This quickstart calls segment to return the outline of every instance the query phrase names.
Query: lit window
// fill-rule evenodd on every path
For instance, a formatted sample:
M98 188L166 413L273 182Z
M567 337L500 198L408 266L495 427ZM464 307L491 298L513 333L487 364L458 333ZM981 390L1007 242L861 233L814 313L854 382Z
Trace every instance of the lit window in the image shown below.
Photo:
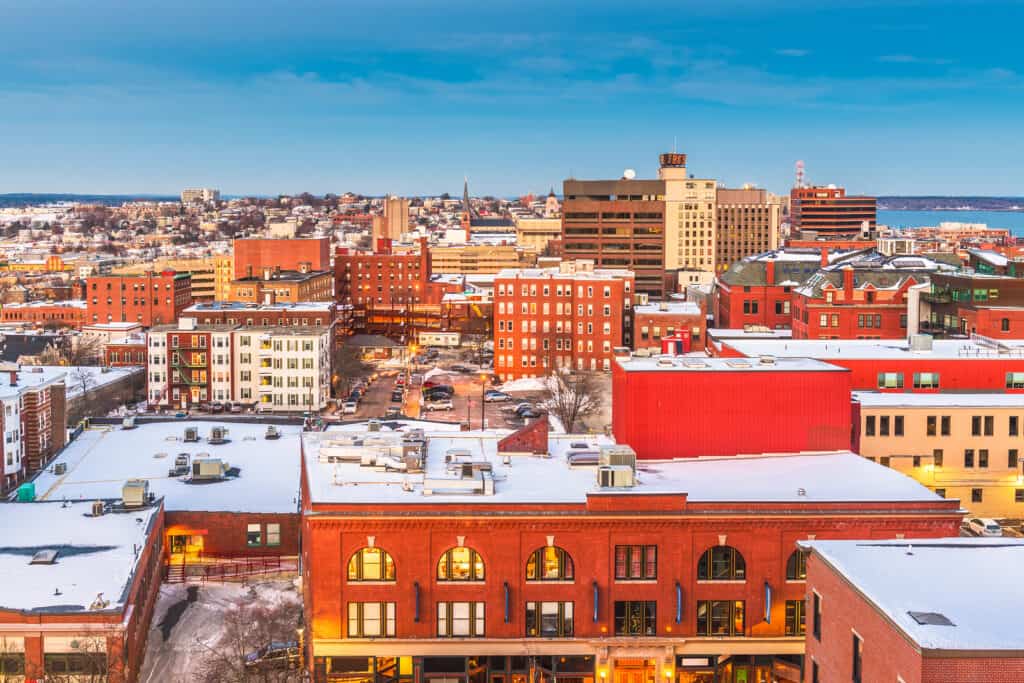
M572 580L574 576L574 569L573 562L569 554L561 548L553 546L547 546L536 550L530 555L526 569L526 581Z
M379 548L364 547L351 556L348 566L348 581L395 581L395 567L392 557L386 552Z
M470 548L460 546L450 549L443 554L438 564L437 571L437 577L439 581L484 581L484 564L482 559L476 551Z

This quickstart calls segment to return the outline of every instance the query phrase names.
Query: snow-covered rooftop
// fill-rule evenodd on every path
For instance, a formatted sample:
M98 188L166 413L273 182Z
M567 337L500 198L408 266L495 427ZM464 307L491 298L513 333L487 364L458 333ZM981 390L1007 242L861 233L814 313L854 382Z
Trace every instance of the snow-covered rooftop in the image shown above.
M17 395L27 389L40 388L56 382L65 380L66 371L71 368L56 368L52 366L18 366L14 364L0 364L0 398L8 398ZM12 386L11 377L11 372L15 367L19 368L16 374L16 382Z
M757 371L780 372L803 371L829 371L846 372L847 369L811 358L795 357L772 358L769 362L762 362L757 358L732 358L708 357L697 355L680 356L660 355L644 357L634 355L630 358L617 357L615 361L626 371L681 371L698 372L721 371L740 371L744 372Z
M193 304L185 309L182 314L224 311L232 312L239 311L278 311L317 312L329 313L335 304L331 302L307 301L291 303L280 302L271 304L218 301Z
M4 304L4 307L10 309L26 309L56 307L79 309L86 309L88 303L84 300L64 300L60 301L46 300L38 300L40 301L24 302L25 303L17 302Z
M638 305L634 306L634 316L639 315L661 314L670 315L701 315L701 310L699 305L693 302L687 301L666 301L668 302L653 303Z
M923 649L944 650L1024 650L1024 633L1018 627L1017 616L1024 607L1024 593L1021 589L1019 572L1013 570L1024 565L1024 540L950 538L937 540L866 541L804 541L800 545L810 548L847 579L871 602ZM920 624L911 613L938 613L953 623L949 625Z
M853 399L866 407L922 407L950 408L971 407L1010 408L1024 409L1024 395L1001 393L964 393L954 392L932 393L908 393L857 391L853 393Z
M0 545L0 609L55 612L87 612L101 593L108 610L120 609L138 563L136 548L143 548L158 508L152 507L91 517L91 500L85 503L13 503L0 505L0 525L3 529ZM58 550L54 564L31 564L32 557L41 550Z
M378 432L367 432L365 423L303 434L311 504L451 504L585 503L588 495L685 493L691 502L789 502L793 503L914 501L933 502L941 499L909 477L849 452L808 453L638 462L636 487L605 489L597 485L596 466L570 465L568 457L571 452L595 452L615 442L606 436L549 434L548 457L498 453L498 441L510 432L503 430L461 432L456 426L420 422L426 455L421 472L401 471L403 437L415 429L413 422L384 422ZM462 461L483 464L492 474L468 482L458 475Z
M792 339L792 329L776 329L758 326L754 328L707 328L707 335L719 340L742 339Z
M978 249L968 249L968 253L983 261L984 261L995 267L1006 267L1010 260L1004 255L994 251Z
M782 340L738 339L728 341L729 346L746 356L755 357L763 355L771 355L779 357L802 357L822 359L840 358L851 359L954 359L958 358L987 360L996 357L1011 357L1024 358L1024 340L999 340L1006 350L1002 352L988 346L984 346L967 339L935 339L930 350L912 350L906 340Z
M144 424L128 431L119 426L87 429L67 447L53 463L66 463L67 474L57 476L52 465L35 479L37 497L46 500L85 500L120 497L122 486L128 478L147 479L150 483L150 492L165 499L166 510L286 513L298 511L300 459L299 426L278 426L282 436L276 440L265 440L266 424L176 421ZM187 476L171 477L168 471L174 468L176 455L187 452L191 459L199 456L217 458L240 470L239 475L215 483L189 484ZM214 425L228 428L227 443L210 444L208 438ZM186 443L183 439L187 427L197 428L200 441Z

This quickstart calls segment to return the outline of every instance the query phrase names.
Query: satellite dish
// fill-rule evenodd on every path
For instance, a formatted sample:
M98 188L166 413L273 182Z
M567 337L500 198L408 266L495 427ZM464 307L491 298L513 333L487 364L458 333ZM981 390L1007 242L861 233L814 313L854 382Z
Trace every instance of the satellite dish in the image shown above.
M635 179L636 175L636 171L630 168L626 168L623 173L623 177L628 180Z

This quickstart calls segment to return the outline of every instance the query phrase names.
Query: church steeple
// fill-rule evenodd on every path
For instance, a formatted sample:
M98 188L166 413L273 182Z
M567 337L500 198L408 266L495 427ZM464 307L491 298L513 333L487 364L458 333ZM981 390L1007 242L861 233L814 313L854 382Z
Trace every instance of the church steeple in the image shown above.
M464 176L463 208L463 211L468 214L472 213L468 189L468 177Z

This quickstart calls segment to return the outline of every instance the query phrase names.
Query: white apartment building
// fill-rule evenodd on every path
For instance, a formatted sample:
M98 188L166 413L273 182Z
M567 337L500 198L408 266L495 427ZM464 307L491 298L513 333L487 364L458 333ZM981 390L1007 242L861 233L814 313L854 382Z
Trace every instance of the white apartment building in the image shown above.
M192 318L182 317L177 326L154 327L148 334L147 394L150 405L178 409L213 401L238 403L252 406L262 412L301 412L325 408L330 392L333 333L332 327L239 326L199 324Z

